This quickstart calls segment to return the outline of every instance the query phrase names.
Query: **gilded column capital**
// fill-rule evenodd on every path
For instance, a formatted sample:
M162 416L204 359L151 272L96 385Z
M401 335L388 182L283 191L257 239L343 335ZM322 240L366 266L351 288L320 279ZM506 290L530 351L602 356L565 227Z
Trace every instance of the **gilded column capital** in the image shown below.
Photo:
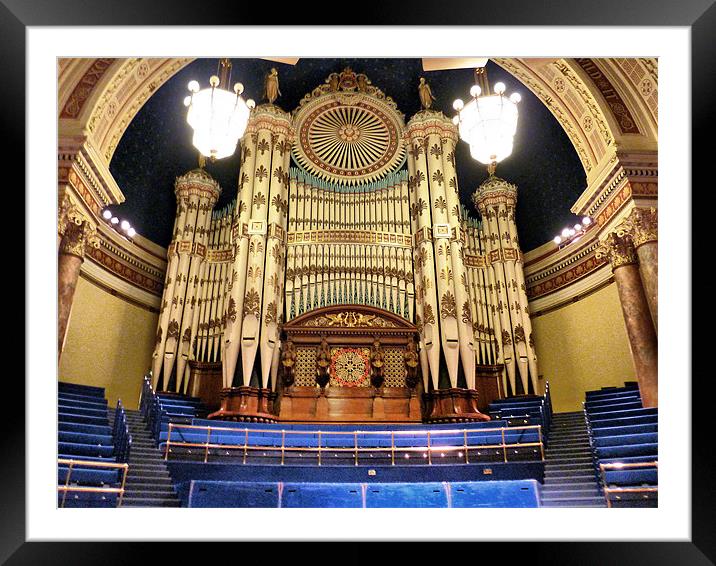
M610 233L600 244L596 251L596 259L607 258L612 266L612 270L625 265L632 265L638 263L635 247L630 236L626 231L626 226L620 229L621 235L617 232Z
M86 248L100 248L100 239L94 226L88 221L82 217L82 220L75 219L67 222L60 245L59 253L76 256L84 260Z
M79 206L75 203L66 195L61 200L58 211L58 234L64 235L69 225L80 225L87 220Z
M648 208L635 208L631 213L629 217L630 224L632 225L632 232L631 234L634 245L637 248L642 245L651 242L656 242L658 239L658 217L656 208L652 207Z

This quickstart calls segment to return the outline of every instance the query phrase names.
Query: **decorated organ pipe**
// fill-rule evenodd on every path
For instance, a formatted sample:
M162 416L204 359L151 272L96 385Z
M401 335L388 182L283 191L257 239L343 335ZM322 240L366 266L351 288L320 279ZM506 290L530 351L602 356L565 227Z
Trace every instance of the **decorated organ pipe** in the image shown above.
M457 173L455 167L455 145L458 139L456 127L450 122L443 120L443 130L440 135L441 146L439 152L442 159L442 176L438 175L438 180L442 179L438 186L444 193L446 201L446 211L450 233L449 244L455 294L457 302L457 319L459 339L460 358L468 389L475 389L475 369L476 364L473 325L473 315L472 304L474 300L471 295L464 263L464 256L465 234L462 228Z
M493 175L476 190L473 198L486 220L484 225L491 245L491 261L494 265L496 272L503 274L507 300L505 308L510 320L510 334L503 331L504 341L511 340L517 358L516 360L523 390L528 393L530 383L534 392L538 392L538 373L530 320L524 282L524 277L514 216L517 194L517 187Z
M233 253L231 271L231 290L227 307L223 339L224 345L224 362L222 366L222 377L225 388L231 387L236 369L241 343L241 334L243 306L246 288L246 274L249 250L249 238L248 227L252 209L253 191L253 182L256 160L258 135L252 131L244 135L241 145L241 169L239 178L237 202L231 234Z
M202 168L191 171L175 180L175 192L178 204L174 236L168 250L168 261L167 278L164 292L152 367L153 377L153 385L156 389L161 375L164 389L168 388L171 375L174 368L180 341L190 326L188 322L184 325L183 318L186 303L191 301L196 292L194 281L197 269L202 260L197 257L198 244L201 245L205 223L204 211L211 211L222 189ZM176 381L176 388L180 383L183 375L179 371Z
M439 312L437 299L435 250L433 244L433 226L429 192L425 137L420 116L416 116L408 123L407 130L409 147L408 152L408 168L413 187L411 207L411 214L417 225L414 234L414 264L420 267L420 278L416 280L416 300L422 304L423 314L422 319L416 318L416 325L422 339L422 345L427 354L430 377L433 389L439 389L440 360L443 344L440 320L435 314Z
M262 321L260 333L261 379L262 387L268 387L269 377L271 373L272 363L278 351L280 340L279 335L283 309L283 284L286 235L287 194L289 182L289 152L291 132L290 127L287 123L284 127L276 129L272 135L271 177L269 187L269 200L266 251L264 266L264 284L262 294ZM272 387L277 386L274 380Z
M188 384L187 364L192 353L192 346L195 336L196 328L194 324L196 304L200 296L200 279L207 256L207 235L210 227L211 211L214 205L208 198L200 198L197 204L197 210L195 236L190 256L187 286L184 303L184 307L179 335L181 339L177 347L177 356L176 360L177 370L176 391L185 390Z
M362 305L389 311L415 324L419 337L417 354L424 390L475 386L480 366L503 365L503 390L538 392L538 374L522 264L514 218L516 188L492 176L473 196L481 218L476 220L460 203L455 151L458 138L455 126L439 112L424 109L406 123L392 101L369 83L345 92L328 81L303 99L292 115L269 103L253 109L241 146L241 164L235 202L218 211L212 211L221 190L206 172L197 169L176 180L177 210L173 240L168 250L166 283L152 364L155 388L160 379L166 389L173 380L177 391L189 392L189 361L221 364L223 388L235 385L277 389L282 324L312 311L334 305Z
M516 378L518 373L522 388L525 393L529 391L529 363L527 353L522 309L515 287L518 287L514 270L514 261L519 251L513 244L509 232L500 230L499 216L507 216L507 200L516 200L516 187L492 175L475 192L473 199L483 218L484 239L495 280L502 330L501 344L512 391L516 393ZM537 375L533 380L533 391L537 381Z
M253 189L252 200L248 204L250 211L248 230L249 238L249 248L247 269L244 275L246 279L246 289L243 303L241 327L241 385L249 385L257 358L261 360L260 348L262 320L264 281L267 254L268 224L270 201L273 186L274 197L280 191L279 187L285 183L284 175L288 167L287 159L290 128L290 117L274 105L268 104L255 108L246 133L257 133L256 155L253 174ZM269 375L262 370L256 377L260 381L265 381L264 375Z

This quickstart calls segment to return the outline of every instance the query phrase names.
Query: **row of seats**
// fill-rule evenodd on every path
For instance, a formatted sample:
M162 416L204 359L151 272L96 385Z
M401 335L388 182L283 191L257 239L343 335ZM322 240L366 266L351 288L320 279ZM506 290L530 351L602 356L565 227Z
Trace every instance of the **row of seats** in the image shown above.
M533 480L478 482L378 483L300 483L213 481L193 480L190 485L188 507L216 507L311 508L477 508L484 507L515 508L538 507L537 482Z
M161 431L166 430L169 423L184 424L191 424L193 418L206 417L207 411L199 398L172 393L156 393L151 384L151 372L144 377L140 403L140 412L149 425L154 437L158 439Z
M509 428L503 423L490 427L488 423L474 423L458 429L455 425L411 426L380 425L377 432L371 432L364 426L341 427L328 431L331 427L323 425L301 425L251 424L227 423L212 421L198 426L196 418L193 425L201 428L186 428L179 425L160 433L159 446L171 459L277 464L316 465L353 465L387 463L397 465L442 464L542 460L541 434L538 428ZM167 452L167 439L171 440Z
M658 503L658 410L654 408L643 408L638 388L634 383L621 388L610 388L587 392L584 406L591 444L602 487L609 506L618 507L655 507Z
M505 422L510 426L522 426L530 424L540 424L546 438L550 430L552 415L552 408L550 390L547 382L544 395L525 395L509 397L491 402L487 410L493 422Z
M58 505L65 507L116 507L119 501L119 492L81 491L88 488L113 490L121 488L124 472L129 456L131 441L123 409L119 403L113 426L109 424L107 402L103 388L59 382L58 387L58 488Z

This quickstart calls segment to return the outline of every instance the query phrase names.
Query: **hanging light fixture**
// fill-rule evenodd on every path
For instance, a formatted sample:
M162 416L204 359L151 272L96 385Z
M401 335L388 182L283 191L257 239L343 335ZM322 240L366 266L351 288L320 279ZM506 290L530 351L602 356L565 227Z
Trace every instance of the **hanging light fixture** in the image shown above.
M470 145L471 157L488 166L488 172L493 175L497 164L509 156L512 152L518 117L517 105L522 97L517 93L513 93L508 99L505 95L506 86L501 82L494 84L494 95L490 90L485 67L481 67L475 70L476 83L470 90L471 100L465 104L461 99L454 100L453 107L458 113L453 119L454 124L458 126L460 138Z
M194 131L192 143L204 156L209 157L212 161L232 155L235 151L238 141L244 135L251 109L255 107L255 102L250 99L246 101L240 96L244 88L242 84L237 82L233 88L233 93L227 90L230 81L231 63L229 59L222 59L219 64L219 76L215 75L209 78L210 87L200 90L200 84L194 79L187 85L191 95L185 98L184 103L188 108L187 121Z

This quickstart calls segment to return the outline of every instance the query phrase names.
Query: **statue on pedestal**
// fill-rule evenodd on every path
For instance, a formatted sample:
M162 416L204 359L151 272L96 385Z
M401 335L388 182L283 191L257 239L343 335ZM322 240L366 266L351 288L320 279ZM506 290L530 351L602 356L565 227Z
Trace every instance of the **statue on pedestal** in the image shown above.
M411 336L407 343L407 348L404 354L404 361L406 369L406 385L412 389L418 384L418 372L419 360L416 345L414 340Z
M371 384L376 388L380 388L384 381L384 364L385 364L383 351L381 347L379 339L375 336L370 357L371 369Z
M422 107L424 110L430 109L435 98L432 94L431 88L430 87L423 77L420 77L420 82L418 87L419 95Z
M330 349L324 333L321 339L321 343L318 350L317 359L316 381L322 391L329 382L330 376Z
M268 74L266 75L264 87L264 94L269 103L273 104L276 99L281 95L279 88L279 84L277 70L276 68L272 68Z
M288 340L283 346L281 356L281 361L282 381L284 386L287 387L292 386L295 380L294 370L297 356L295 347L292 341Z

